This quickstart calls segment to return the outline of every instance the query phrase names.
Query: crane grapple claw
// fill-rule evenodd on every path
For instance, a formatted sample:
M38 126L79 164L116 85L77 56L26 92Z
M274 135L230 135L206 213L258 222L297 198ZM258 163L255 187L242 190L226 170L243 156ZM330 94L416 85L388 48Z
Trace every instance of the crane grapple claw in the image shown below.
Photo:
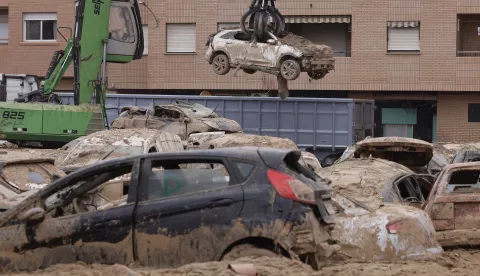
M269 38L268 33L272 33L273 35L278 36L285 30L285 20L275 5L275 0L252 0L250 7L241 19L240 26L243 32L251 37L255 41L265 42Z

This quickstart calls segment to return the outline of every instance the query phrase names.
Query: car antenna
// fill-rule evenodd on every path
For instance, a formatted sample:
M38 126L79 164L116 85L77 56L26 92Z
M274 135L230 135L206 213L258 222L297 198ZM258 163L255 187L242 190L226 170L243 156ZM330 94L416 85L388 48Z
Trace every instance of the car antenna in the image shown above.
M210 115L211 116L214 112L215 114L216 109L218 108L219 104L217 104L217 105Z

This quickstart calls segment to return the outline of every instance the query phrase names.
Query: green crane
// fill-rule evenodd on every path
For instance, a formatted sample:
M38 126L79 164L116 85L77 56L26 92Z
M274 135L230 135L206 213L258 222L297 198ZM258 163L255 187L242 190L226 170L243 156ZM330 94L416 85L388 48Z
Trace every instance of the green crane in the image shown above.
M60 27L58 32L67 42L65 49L54 53L44 81L40 84L40 89L18 98L13 102L0 102L1 119L0 130L0 139L18 142L36 141L45 144L63 144L79 137L104 129L106 118L105 104L106 82L106 63L128 63L134 60L142 58L144 49L142 25L139 6L137 0L76 0L75 29ZM72 62L74 67L74 105L62 105L59 97L53 92ZM63 29L70 30L70 38L66 40L61 31Z

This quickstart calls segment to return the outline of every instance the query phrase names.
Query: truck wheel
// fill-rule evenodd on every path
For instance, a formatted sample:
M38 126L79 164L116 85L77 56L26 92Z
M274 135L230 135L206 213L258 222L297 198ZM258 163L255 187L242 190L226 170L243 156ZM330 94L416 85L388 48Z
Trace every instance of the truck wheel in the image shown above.
M254 74L258 71L251 69L243 69L244 73L249 74Z
M218 54L213 58L212 65L214 72L219 75L223 75L227 74L230 70L230 62L228 56L222 53L223 54Z
M290 81L295 80L298 78L301 72L301 68L299 63L295 60L291 59L286 59L288 60L283 61L281 65L280 66L280 72L283 78Z

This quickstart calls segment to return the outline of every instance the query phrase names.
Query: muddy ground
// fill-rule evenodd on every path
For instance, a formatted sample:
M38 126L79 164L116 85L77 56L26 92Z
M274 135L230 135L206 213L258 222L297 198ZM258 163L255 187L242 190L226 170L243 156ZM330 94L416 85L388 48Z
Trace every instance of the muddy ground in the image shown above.
M445 252L443 256L431 260L415 261L406 261L391 263L362 263L353 261L340 263L325 267L320 271L315 271L308 266L296 261L282 258L272 258L264 257L255 259L249 258L242 258L233 263L253 264L259 275L270 275L281 276L285 275L306 276L331 276L335 275L356 276L404 276L417 275L438 276L443 275L470 276L480 274L480 251L459 249ZM117 276L124 275L135 276L139 275L146 276L203 276L210 275L227 276L240 275L229 269L229 262L216 262L212 263L195 263L176 269L155 269L132 266L128 267L120 265L109 266L105 265L87 265L79 263L68 265L59 265L42 271L20 274L3 274L6 275L36 275L43 276L49 275L82 276Z

